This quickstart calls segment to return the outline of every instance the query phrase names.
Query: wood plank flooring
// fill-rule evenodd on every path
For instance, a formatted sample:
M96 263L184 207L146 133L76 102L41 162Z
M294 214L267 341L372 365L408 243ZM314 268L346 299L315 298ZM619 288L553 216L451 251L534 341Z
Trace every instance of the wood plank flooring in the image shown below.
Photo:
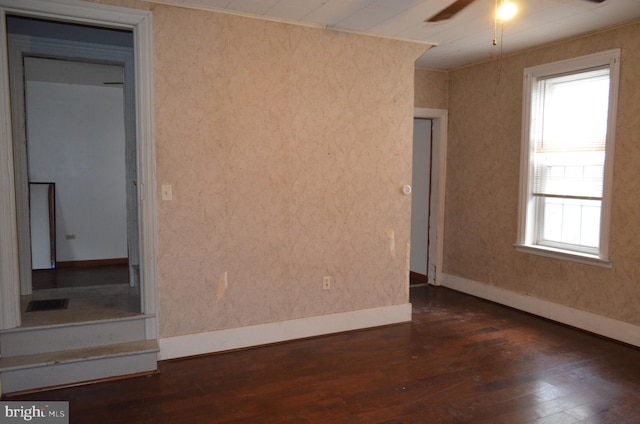
M120 284L129 284L129 268L127 264L99 266L58 268L49 270L36 270L32 272L32 286L34 290L77 287Z
M159 363L160 374L25 395L11 396L6 400L69 400L71 423L424 423L640 423L640 350L571 329L510 309L440 287L416 287L411 289L413 320L407 323L234 352Z

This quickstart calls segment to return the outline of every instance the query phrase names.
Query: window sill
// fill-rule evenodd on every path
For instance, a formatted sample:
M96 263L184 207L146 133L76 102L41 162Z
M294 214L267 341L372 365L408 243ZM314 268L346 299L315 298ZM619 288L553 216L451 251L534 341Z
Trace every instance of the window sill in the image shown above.
M516 251L523 253L528 253L551 258L575 262L590 265L612 269L612 264L610 260L601 258L597 256L548 247L529 245L524 245L516 244L515 247Z

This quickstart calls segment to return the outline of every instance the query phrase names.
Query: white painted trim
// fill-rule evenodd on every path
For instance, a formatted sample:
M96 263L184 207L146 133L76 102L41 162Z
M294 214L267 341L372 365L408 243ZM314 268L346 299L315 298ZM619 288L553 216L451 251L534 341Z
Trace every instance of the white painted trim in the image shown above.
M202 333L163 338L159 342L160 347L159 360L163 360L258 346L268 344L355 330L411 321L411 303L391 306L305 318L291 320Z
M137 135L140 141L138 155L143 166L139 170L139 181L140 223L141 232L140 245L141 279L145 283L141 286L142 306L142 312L146 314L158 314L157 253L156 176L154 120L153 71L153 41L152 14L148 11L137 23L133 28L134 36L134 48L136 68L136 81ZM158 319L146 320L147 326L147 339L155 339L159 337L158 326Z
M129 29L134 27L152 13L148 11L74 0L0 0L0 8L7 13L15 13L25 16L53 19L61 19L66 17L65 21L87 24L101 24L110 27Z
M429 238L430 242L428 263L430 268L435 264L435 278L431 279L432 270L428 269L429 283L440 286L442 278L442 269L444 245L445 190L446 186L446 167L447 145L448 115L448 110L444 109L424 108L414 108L414 118L432 119L432 142L431 189L429 227Z
M640 327L635 325L548 301L536 298L461 277L445 274L442 282L443 286L520 310L564 324L628 344L640 347Z
M13 151L12 138L11 110L9 94L9 79L6 22L5 11L0 7L0 92L5 93L0 99L0 206L0 265L0 329L12 328L20 325L20 296L18 251L17 247L18 243L16 221L16 209L14 187Z
M28 169L25 116L25 87L23 68L23 52L29 48L29 40L7 34L7 40L9 63L9 76L11 88L12 139L15 198L17 235L18 239L18 262L20 281L21 286L20 291L21 295L28 295L32 293L32 271L31 240L28 175Z
M581 254L574 252L544 246L530 245L514 245L516 251L523 253L534 254L540 256L556 259L560 259L583 264L596 266L611 269L613 263L609 260L604 260L594 255Z
M153 82L152 15L149 11L71 0L0 0L0 88L0 92L9 94L9 81L7 60L5 19L7 13L71 22L132 30L134 35L137 123L139 174L140 227L141 235L142 305L143 313L150 315L157 314L157 240L154 137L153 126ZM17 245L17 237L15 225L15 203L10 106L8 96L4 95L0 100L0 197L0 235L0 276L0 330L20 326ZM147 320L147 339L157 339L157 319Z

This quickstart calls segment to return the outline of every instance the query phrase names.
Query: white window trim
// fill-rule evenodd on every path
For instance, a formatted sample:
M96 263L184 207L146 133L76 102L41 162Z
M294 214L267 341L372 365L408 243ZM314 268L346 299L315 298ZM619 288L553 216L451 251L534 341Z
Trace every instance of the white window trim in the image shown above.
M619 80L620 49L614 49L593 54L527 68L524 70L522 134L519 211L518 222L518 240L515 245L516 251L610 268L609 247L611 209L613 190L613 167ZM533 244L533 222L527 223L527 215L532 214L533 203L531 199L531 189L532 167L529 159L533 148L530 142L531 102L532 85L537 78L561 73L572 72L595 67L610 66L610 84L608 126L606 141L606 151L600 226L600 245L599 254L595 255L569 250L559 249Z

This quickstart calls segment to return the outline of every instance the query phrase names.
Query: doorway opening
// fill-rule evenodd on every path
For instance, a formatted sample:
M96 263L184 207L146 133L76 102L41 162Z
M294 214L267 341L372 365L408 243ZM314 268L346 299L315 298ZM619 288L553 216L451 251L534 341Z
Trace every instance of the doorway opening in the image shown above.
M153 135L153 76L152 71L153 55L151 47L152 32L150 11L92 3L76 2L71 8L67 2L51 0L32 0L28 2L17 2L13 0L0 0L0 83L3 95L0 104L0 195L3 200L0 204L0 266L0 331L21 327L23 315L21 297L33 290L31 261L23 260L31 255L31 244L18 241L28 233L22 226L30 227L27 196L29 192L26 161L21 165L15 158L26 158L27 143L18 141L27 139L26 124L14 126L16 102L25 115L24 94L17 96L12 93L24 93L24 86L16 91L14 86L25 78L10 78L9 63L23 65L25 57L107 65L120 65L124 67L125 134L132 134L133 143L125 143L127 149L132 148L134 154L126 153L132 164L127 163L127 183L132 189L127 188L127 208L134 206L138 212L126 215L138 220L127 219L127 227L132 222L138 226L138 231L127 229L127 240L126 254L121 259L126 258L128 284L118 285L137 294L134 310L143 316L145 339L157 339L157 248L155 174ZM74 38L68 30L25 34L29 39L26 47L13 49L7 17L36 20L109 36L98 39L84 37ZM131 40L126 48L115 42L116 34L125 35ZM71 232L55 235L56 240L76 234L76 241L80 238L78 233ZM59 265L61 250L57 248L52 263ZM15 146L24 146L24 152L14 152ZM130 246L131 236L139 238ZM15 75L24 75L22 69L17 74L11 71ZM136 196L132 202L129 192ZM131 296L125 300L131 304Z
M73 299L68 309L43 314L22 312L22 326L93 320L140 313L139 259L135 120L124 117L135 116L133 77L133 32L8 15L7 23L12 112L15 191L16 195L21 298L21 312L32 302L58 298ZM43 186L47 187L47 202L37 200ZM96 303L95 294L99 285L101 302Z
M428 284L440 286L441 282L444 242L444 225L448 113L447 109L414 108L414 133L413 172L411 244L410 271L410 280L411 286L418 286Z
M431 155L432 133L432 120L425 118L414 118L413 148L412 171L411 234L410 269L410 286L426 285L428 281L428 262L430 201L431 187Z

